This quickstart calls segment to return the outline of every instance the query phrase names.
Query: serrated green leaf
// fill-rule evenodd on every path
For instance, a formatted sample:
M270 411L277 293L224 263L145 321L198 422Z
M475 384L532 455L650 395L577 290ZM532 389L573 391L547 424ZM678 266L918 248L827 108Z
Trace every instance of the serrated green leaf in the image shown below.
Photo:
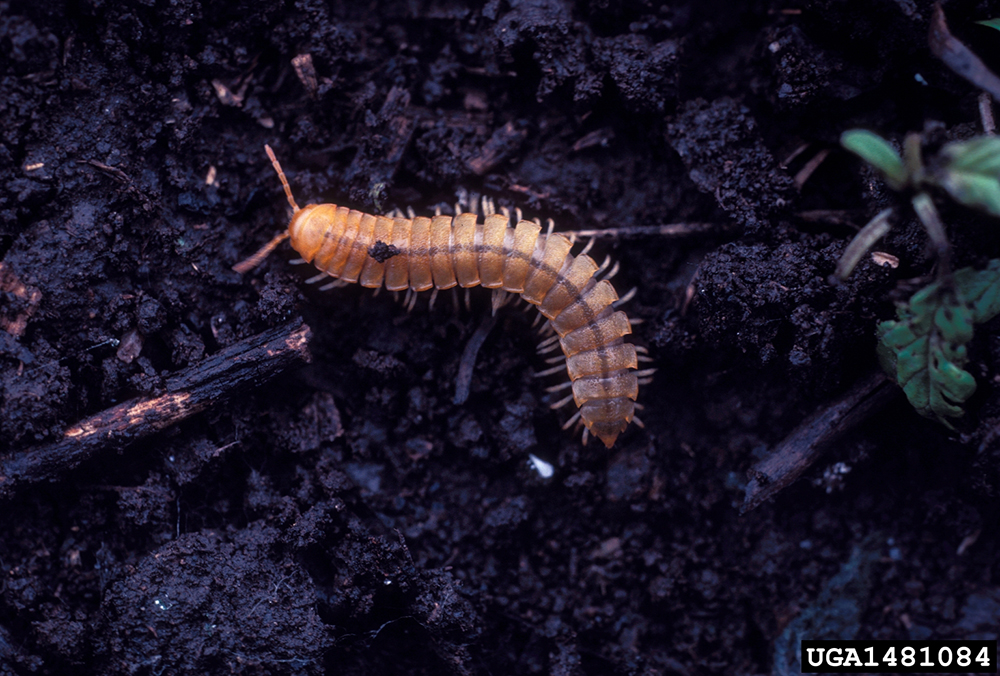
M908 174L902 160L896 151L885 139L870 131L859 129L844 131L840 138L840 143L844 148L857 155L880 171L884 176L888 185L895 190L899 190L906 186L909 181Z
M963 346L973 338L973 315L971 309L966 306L958 308L946 302L937 308L934 314L934 325L947 342L954 345Z
M998 30L1000 30L1000 18L992 18L987 20L978 21L975 23L985 26Z
M984 136L964 141L950 143L943 148L941 154L946 160L945 165L935 174L934 181L949 193L955 199L965 205L983 210L995 216L1000 216L1000 138Z
M973 305L965 300L958 289L950 290L935 282L912 296L909 303L900 306L897 310L898 319L880 323L878 328L880 361L897 380L910 402L919 413L951 427L948 419L963 416L961 405L975 392L975 379L963 368L968 359L966 344L973 336Z
M886 372L895 377L914 408L925 417L936 419L950 428L948 419L963 416L961 405L971 397L976 389L975 378L963 368L968 360L968 344L973 337L974 324L984 322L1000 314L1000 259L993 259L982 272L966 267L954 273L952 287L935 282L916 292L908 302L897 307L897 319L881 322L877 328L879 361Z
M1000 314L1000 259L992 259L985 270L977 271L972 268L963 268L955 273L954 278L956 287L961 297L971 304L974 323L983 323Z

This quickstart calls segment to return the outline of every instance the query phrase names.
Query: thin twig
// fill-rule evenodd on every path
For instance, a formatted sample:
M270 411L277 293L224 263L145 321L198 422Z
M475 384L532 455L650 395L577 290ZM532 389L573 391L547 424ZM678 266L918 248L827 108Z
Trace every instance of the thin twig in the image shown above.
M826 158L832 151L828 148L824 148L815 154L795 175L793 180L797 189L801 190L805 183L809 178L819 167Z
M807 418L790 434L763 460L754 465L748 472L750 479L745 490L745 499L740 512L744 514L758 506L792 483L842 436L856 427L898 395L898 389L883 373L879 372L871 375L855 385L841 398Z
M697 222L644 226L625 226L616 228L567 231L563 234L574 234L580 237L628 237L643 236L682 237L723 232L734 229L730 224L722 223Z
M130 177L121 170L110 166L95 160L86 159L88 160L78 160L77 164L87 164L96 168L122 183L127 184L131 182Z
M893 212L891 206L877 214L850 242L838 262L835 273L836 277L841 280L846 280L864 255L871 249L874 244L886 234L891 227L889 219Z
M38 482L54 480L104 451L122 449L136 441L177 423L216 404L242 387L260 385L299 362L309 362L311 357L306 344L311 330L300 318L282 326L256 335L231 346L168 379L165 394L155 397L136 398L113 407L84 420L66 430L61 440L42 447L17 452L0 459L0 500L10 498L21 488Z
M496 319L494 314L486 317L470 338L466 345L461 358L458 373L456 377L456 388L453 403L457 405L464 404L468 398L475 365L478 353L495 324Z

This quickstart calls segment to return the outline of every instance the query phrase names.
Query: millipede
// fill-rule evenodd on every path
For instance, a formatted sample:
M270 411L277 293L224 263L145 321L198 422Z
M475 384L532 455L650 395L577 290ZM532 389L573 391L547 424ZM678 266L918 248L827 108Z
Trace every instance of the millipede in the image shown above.
M309 283L334 278L324 289L349 283L413 294L407 303L411 309L417 292L479 286L494 289L494 312L507 296L503 292L516 294L538 309L554 333L538 346L541 353L562 349L557 365L536 374L543 377L566 369L570 381L547 389L554 392L570 388L572 393L551 406L557 409L573 400L579 409L564 425L565 430L581 420L585 427L583 435L594 434L609 448L632 421L643 426L635 414L639 385L646 383L653 369L638 370L639 361L648 361L643 349L623 340L635 324L618 307L630 296L620 299L606 274L607 264L599 267L587 253L589 245L577 255L569 253L575 242L561 233L542 232L542 224L517 217L512 228L510 215L486 207L482 223L477 214L439 215L432 217L374 215L329 203L298 206L286 177L271 147L264 145L293 211L289 226L249 258L232 267L243 274L259 264L287 238L302 260L320 271Z

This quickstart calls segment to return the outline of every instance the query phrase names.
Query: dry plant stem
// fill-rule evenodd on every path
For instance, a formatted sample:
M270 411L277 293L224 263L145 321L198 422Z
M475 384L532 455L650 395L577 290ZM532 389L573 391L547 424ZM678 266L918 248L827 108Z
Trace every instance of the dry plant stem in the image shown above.
M873 245L887 233L891 226L889 219L893 212L893 208L887 208L878 214L862 228L849 244L838 262L835 274L841 280L846 280L864 255L870 250Z
M652 236L675 238L714 233L722 233L735 229L730 223L691 222L644 226L625 226L616 228L567 231L563 234L581 237L619 237Z
M240 387L260 385L297 364L312 360L306 344L311 330L299 319L256 335L231 346L168 379L165 395L133 399L99 413L67 429L62 439L49 445L14 453L0 459L0 501L11 497L22 487L44 481L52 481L103 451L118 450L217 404Z
M922 138L920 134L914 133L908 133L904 139L903 144L903 160L907 176L907 183L903 185L895 187L894 190L902 190L907 184L916 187L920 186L925 177L925 172L922 157Z
M926 229L938 262L938 280L944 280L949 279L951 274L950 253L950 247L945 229L931 197L926 193L919 193L910 201L918 217Z
M453 403L457 405L462 405L467 401L470 391L474 368L478 353L496 322L496 315L490 315L485 318L469 340L464 350L460 361L460 365L456 379L456 388Z
M828 147L816 153L796 174L793 180L797 189L801 190L805 183L824 161L831 151Z
M994 136L996 133L996 126L991 99L988 93L982 92L978 98L978 104L981 122L984 133L989 136Z
M928 42L932 53L940 59L957 74L964 78L974 85L990 93L994 99L1000 101L1000 78L989 69L978 56L950 33L944 13L939 3L935 3L929 31Z
M748 472L750 479L746 488L741 514L749 512L791 484L843 435L852 430L898 395L898 389L882 372L877 372L860 381L841 398L807 418L790 434L763 460L754 465Z

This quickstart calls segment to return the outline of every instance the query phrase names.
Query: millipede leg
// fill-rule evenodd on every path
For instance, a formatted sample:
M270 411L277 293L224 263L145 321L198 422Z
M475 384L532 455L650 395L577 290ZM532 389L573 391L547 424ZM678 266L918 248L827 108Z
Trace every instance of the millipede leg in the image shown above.
M537 354L544 354L553 351L556 347L558 345L559 339L557 335L545 339L537 346Z
M552 325L550 321L546 321L538 331L538 335L549 336L555 334L555 330Z
M573 426L580 418L581 414L579 409L573 416L562 425L562 429L566 430ZM554 405L552 408L556 408Z
M617 308L633 299L637 293L637 287L634 287L611 305L616 308Z
M609 280L616 276L620 269L620 261L615 261L609 272L603 276L603 279Z
M534 373L534 377L539 378L544 377L558 373L566 369L562 363L558 365L553 367L539 372Z
M500 289L494 289L492 295L492 314L496 315L497 311L511 300L512 296L507 292Z

